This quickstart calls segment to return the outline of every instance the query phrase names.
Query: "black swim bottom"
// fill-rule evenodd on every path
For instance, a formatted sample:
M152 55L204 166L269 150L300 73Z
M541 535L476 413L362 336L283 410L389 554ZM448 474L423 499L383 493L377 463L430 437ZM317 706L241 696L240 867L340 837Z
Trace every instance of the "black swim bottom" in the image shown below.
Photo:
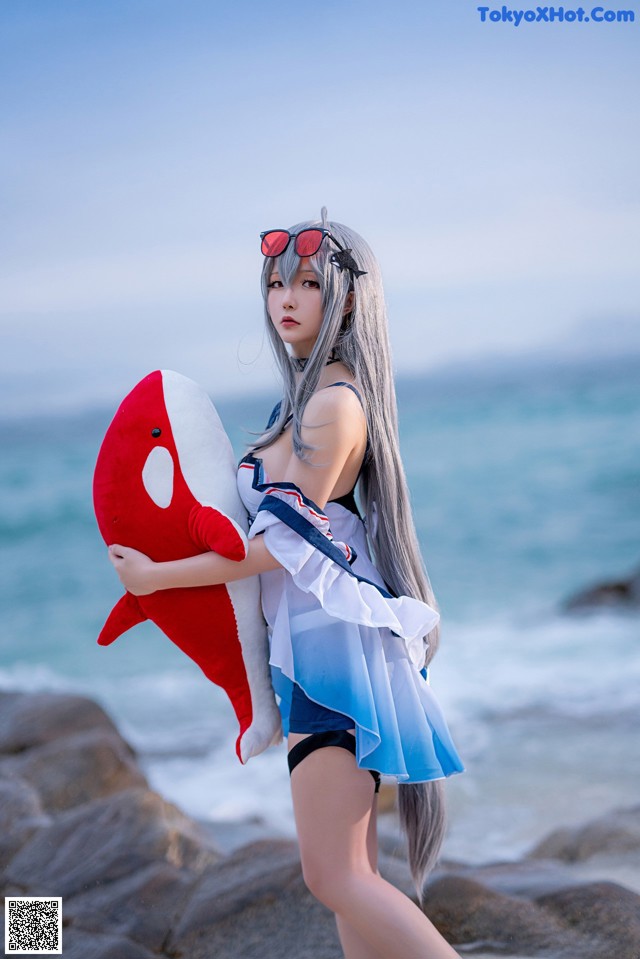
M288 763L290 775L295 767L312 752L323 747L336 746L348 749L355 757L356 753L355 736L345 730L328 730L326 731L313 733L297 743L288 753ZM375 782L375 793L378 793L380 786L380 774L374 770L369 770Z

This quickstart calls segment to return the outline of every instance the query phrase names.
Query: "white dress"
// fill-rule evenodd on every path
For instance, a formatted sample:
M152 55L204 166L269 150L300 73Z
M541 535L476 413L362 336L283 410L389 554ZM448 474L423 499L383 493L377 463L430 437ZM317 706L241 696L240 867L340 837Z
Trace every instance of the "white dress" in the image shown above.
M250 517L249 539L263 533L267 548L283 567L260 574L263 611L268 626L272 680L280 708L285 737L289 730L289 714L293 685L296 681L311 700L352 718L356 734L356 759L361 768L374 769L398 782L417 782L443 778L464 770L441 710L422 668L425 635L437 624L440 614L425 603L408 596L392 597L369 556L364 521L340 502L330 500L323 511L292 483L270 483L260 459L249 454L238 465L238 490ZM268 423L274 422L279 408L275 408Z

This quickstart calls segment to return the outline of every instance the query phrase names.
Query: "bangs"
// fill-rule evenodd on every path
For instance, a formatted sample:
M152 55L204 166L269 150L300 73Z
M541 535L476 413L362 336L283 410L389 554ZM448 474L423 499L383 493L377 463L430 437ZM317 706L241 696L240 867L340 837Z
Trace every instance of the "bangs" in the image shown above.
M285 285L291 285L299 269L301 259L295 251L295 243L291 241L284 252L280 256L270 259L267 266L267 283L272 272L277 271L281 279ZM319 251L308 259L311 267L319 281L324 291L325 285L325 273L327 254L324 248L324 241Z

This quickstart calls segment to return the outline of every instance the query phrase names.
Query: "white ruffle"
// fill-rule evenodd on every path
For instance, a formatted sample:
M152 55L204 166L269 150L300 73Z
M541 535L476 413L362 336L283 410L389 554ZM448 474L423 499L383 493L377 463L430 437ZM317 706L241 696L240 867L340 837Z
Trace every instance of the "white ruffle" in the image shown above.
M407 596L392 597L369 554L366 532L362 519L337 501L329 501L323 511L292 483L266 483L261 463L255 459L253 475L246 469L239 470L239 487L253 518L248 539L260 535L281 566L261 574L262 606L269 629L271 674L282 718L283 732L288 735L293 687L297 683L311 701L352 718L356 733L356 762L363 768L374 769L398 782L425 782L464 771L443 714L421 668L425 651L424 638L439 621L439 613L423 602Z
M268 509L260 508L248 534L250 540L259 534L264 534L266 547L293 579L293 584L303 592L313 594L326 612L335 618L373 628L387 628L403 639L411 662L419 669L423 666L425 650L424 638L438 623L440 614L426 603L408 596L394 597L385 596L375 583L365 581L354 572L350 572L325 553L302 532L297 532L285 521ZM350 562L357 552L346 543L336 541L332 536L327 515L301 494L293 484L269 484L265 492L279 500L305 521L311 537L319 533ZM318 532L313 534L308 523Z

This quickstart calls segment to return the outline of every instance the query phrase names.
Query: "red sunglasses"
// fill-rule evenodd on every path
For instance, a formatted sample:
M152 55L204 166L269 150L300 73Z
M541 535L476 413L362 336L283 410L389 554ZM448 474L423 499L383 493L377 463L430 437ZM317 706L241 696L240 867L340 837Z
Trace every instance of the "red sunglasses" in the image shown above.
M278 257L284 252L291 240L295 240L295 252L300 257L309 257L317 253L325 237L329 238L338 248L340 252L334 252L331 256L331 261L341 272L346 269L350 271L352 280L367 273L359 269L351 254L351 249L345 248L326 228L306 228L295 235L286 230L272 230L261 233L261 252L266 257Z
M288 230L269 230L260 234L261 242L261 251L264 256L271 257L280 256L288 246L291 239L295 239L295 251L298 256L303 257L313 256L319 250L325 236L329 237L341 251L345 249L326 228L309 228L292 235Z

